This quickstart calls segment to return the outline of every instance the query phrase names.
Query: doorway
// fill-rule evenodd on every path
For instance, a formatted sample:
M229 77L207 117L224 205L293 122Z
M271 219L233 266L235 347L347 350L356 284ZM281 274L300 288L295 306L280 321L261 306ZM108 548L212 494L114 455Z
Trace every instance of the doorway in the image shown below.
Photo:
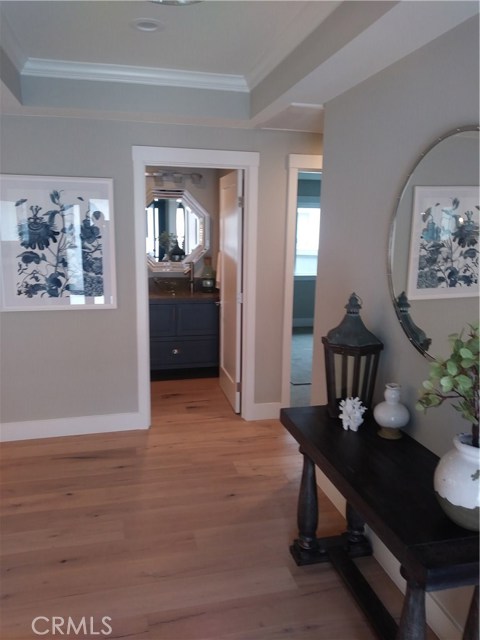
M297 405L310 405L311 385L311 365L313 338L313 323L311 319L315 305L315 294L316 266L313 273L313 260L316 264L316 252L313 247L318 247L319 232L311 217L317 215L313 210L318 203L312 195L317 188L298 189L301 175L308 179L306 174L310 173L317 180L322 169L322 156L315 156L291 154L289 158L288 171L287 222L285 264L285 289L282 378L282 406L292 406L292 401ZM297 260L297 222L299 208L308 209L304 213L304 219L300 222L307 229L314 230L309 237L314 239L313 246L307 241L300 250L301 254ZM294 322L294 305L295 293L298 300L302 300L303 309L296 312L296 318ZM302 190L305 198L299 198ZM298 207L302 204L315 206ZM299 270L300 262L304 266ZM304 276L297 275L304 272Z
M320 229L320 214L321 172L299 171L297 186L296 234L295 241L293 306L292 321L292 341L290 406L304 406L310 404L312 375L313 340L315 297Z
M246 420L256 419L254 395L255 378L254 373L254 358L255 320L254 306L256 285L255 273L256 269L258 179L259 154L255 152L222 151L216 150L134 146L132 150L134 173L135 248L137 332L137 353L139 412L147 427L151 423L150 394L148 296L148 279L145 249L146 226L145 213L145 172L147 166L192 167L233 170L243 170L244 180L244 259L242 271L243 287L243 312L241 366L244 373L240 414Z

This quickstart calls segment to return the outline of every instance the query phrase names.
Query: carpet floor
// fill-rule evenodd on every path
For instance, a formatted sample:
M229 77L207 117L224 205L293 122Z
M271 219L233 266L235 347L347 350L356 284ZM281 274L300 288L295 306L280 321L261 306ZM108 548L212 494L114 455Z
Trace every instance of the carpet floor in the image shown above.
M291 379L291 406L303 406L310 405L313 347L313 333L311 328L295 328L292 333Z

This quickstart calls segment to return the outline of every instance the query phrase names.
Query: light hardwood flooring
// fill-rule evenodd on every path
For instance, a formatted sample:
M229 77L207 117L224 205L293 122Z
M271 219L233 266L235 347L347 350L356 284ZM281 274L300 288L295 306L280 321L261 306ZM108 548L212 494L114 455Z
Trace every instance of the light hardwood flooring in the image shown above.
M35 636L30 625L35 617L71 619L77 626L85 616L91 631L67 637L168 640L371 640L375 636L336 573L327 565L296 567L287 549L296 532L296 504L302 461L295 442L277 421L246 422L232 413L214 379L152 382L153 424L148 432L126 432L9 443L2 445L1 581L2 597L1 640L60 637L60 633ZM372 558L359 561L398 620L403 598ZM343 530L344 520L321 493L320 534L331 535ZM102 616L111 617L112 634L103 636ZM36 629L45 632L49 624L42 618Z

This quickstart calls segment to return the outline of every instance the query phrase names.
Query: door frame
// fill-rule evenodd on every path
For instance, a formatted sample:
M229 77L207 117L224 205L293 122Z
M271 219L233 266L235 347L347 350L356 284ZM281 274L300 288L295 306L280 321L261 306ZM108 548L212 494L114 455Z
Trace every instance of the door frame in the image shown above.
M255 388L255 312L258 201L258 180L259 152L250 152L166 147L132 146L134 193L134 235L137 333L137 370L139 413L146 427L151 425L151 413L149 347L148 284L148 273L145 249L146 227L145 205L146 193L146 183L145 170L147 166L192 167L222 169L243 169L244 176L243 295L242 352L242 388L241 415L246 420L256 419L254 392Z
M290 389L292 338L292 321L293 311L295 248L298 186L298 174L302 171L323 171L323 155L288 154L288 163L287 207L286 230L284 291L285 289L284 304L283 331L282 362L282 389L281 406L286 407L290 406Z

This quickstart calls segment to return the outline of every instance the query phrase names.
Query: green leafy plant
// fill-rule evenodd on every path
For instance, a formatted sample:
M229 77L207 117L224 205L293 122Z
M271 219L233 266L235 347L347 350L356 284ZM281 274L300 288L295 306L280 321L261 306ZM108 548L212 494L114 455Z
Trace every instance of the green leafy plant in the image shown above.
M447 360L437 359L430 365L429 379L423 382L422 392L416 405L417 409L424 410L441 405L446 399L458 400L453 406L472 426L472 445L479 448L479 325L475 324L469 326L466 337L463 330L460 334L453 334L448 337L452 348L450 355Z
M176 235L168 233L167 231L163 231L160 235L158 240L159 246L163 248L167 254L168 254L172 247L175 243L177 239Z

